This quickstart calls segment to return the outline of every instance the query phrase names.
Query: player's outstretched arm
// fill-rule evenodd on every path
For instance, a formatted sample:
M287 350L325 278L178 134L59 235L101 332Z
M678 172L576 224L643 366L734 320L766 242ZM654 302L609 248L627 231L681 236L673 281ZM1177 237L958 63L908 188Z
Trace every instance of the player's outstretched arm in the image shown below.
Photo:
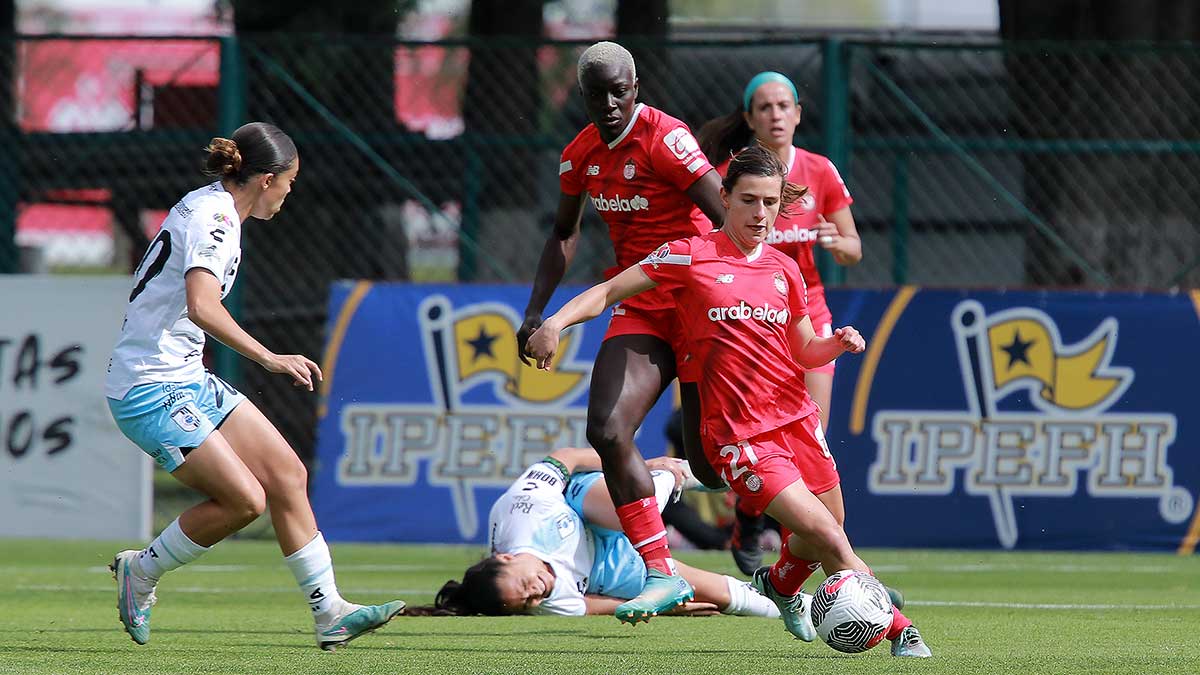
M597 317L609 306L638 293L657 286L642 269L640 264L635 264L607 281L592 287L576 296L550 317L529 337L524 353L534 358L538 368L549 369L558 345L560 331L569 327Z
M517 334L519 357L528 365L525 347L528 337L542 324L542 314L550 298L562 279L576 252L580 231L580 223L585 203L584 195L560 194L560 200L556 213L554 226L544 245L536 271L529 301L526 308L524 321Z
M314 390L313 381L322 381L323 377L318 365L302 355L276 355L241 328L221 303L220 283L212 273L203 268L192 268L185 276L188 316L190 320L206 333L248 358L258 363L271 372L289 374L297 386L304 386L310 391Z
M865 349L865 340L854 328L849 326L837 329L831 337L817 337L809 317L805 315L793 323L788 335L791 351L797 363L805 368L815 368L825 365L845 352L860 353Z

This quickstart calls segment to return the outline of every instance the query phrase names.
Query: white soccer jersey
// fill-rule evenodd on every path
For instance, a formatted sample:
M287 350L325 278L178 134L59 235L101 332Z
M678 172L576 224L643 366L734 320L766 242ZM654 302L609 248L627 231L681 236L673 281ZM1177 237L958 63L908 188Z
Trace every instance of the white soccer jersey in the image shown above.
M489 518L489 541L491 553L531 553L551 566L556 578L551 594L534 610L539 613L577 616L586 614L585 594L594 558L594 542L577 513L568 506L564 494L567 478L559 468L548 462L539 462L528 468L493 505Z
M185 274L194 267L209 270L221 283L221 298L226 296L234 283L240 258L240 221L232 196L218 181L189 193L172 208L136 270L122 331L112 354L105 383L105 396L120 400L136 385L154 382L186 382L202 378L204 371L202 360L206 335L187 316Z

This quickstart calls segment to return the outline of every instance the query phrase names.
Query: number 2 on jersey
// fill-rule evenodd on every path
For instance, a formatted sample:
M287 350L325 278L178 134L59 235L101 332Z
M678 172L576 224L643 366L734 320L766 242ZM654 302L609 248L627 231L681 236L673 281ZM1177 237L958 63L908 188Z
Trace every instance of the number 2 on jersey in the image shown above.
M145 289L148 283L155 277L162 272L171 253L171 236L170 231L163 229L150 244L134 275L141 277L130 294L129 302L133 302ZM146 263L157 244L162 244L153 260L147 268Z
M727 481L731 483L759 462L757 457L748 441L743 440L734 445L726 445L720 449L719 455L730 458L727 467L728 472ZM742 452L745 452L745 466L737 466L742 460Z

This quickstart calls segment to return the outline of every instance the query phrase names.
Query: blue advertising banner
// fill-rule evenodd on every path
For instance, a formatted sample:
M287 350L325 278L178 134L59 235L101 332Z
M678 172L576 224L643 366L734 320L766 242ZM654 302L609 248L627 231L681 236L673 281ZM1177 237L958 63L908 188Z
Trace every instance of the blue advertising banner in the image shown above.
M1054 549L1150 549L1192 553L1200 533L1195 501L1200 475L1200 422L1193 421L1190 383L1200 381L1200 294L1088 293L925 290L908 287L892 290L829 290L836 325L854 324L869 340L866 353L838 359L829 442L838 464L848 511L847 531L858 546ZM332 292L313 501L323 532L334 540L482 542L489 504L527 465L558 446L583 445L590 367L606 326L606 317L568 333L556 370L545 374L519 364L514 338L528 287L378 285L341 283ZM663 453L663 428L671 403L668 393L648 418L637 441L648 457ZM579 289L562 289L550 309Z
M317 466L312 479L312 503L323 532L330 540L452 542L483 542L490 505L526 467L561 446L586 447L586 404L592 364L608 324L608 315L565 332L553 370L547 372L523 365L517 357L516 336L530 291L526 286L414 285L357 283L335 283L330 298L328 340L323 366L325 376L318 416ZM664 428L673 404L671 388L647 417L636 439L646 457L662 456L666 443ZM563 287L550 303L556 308L583 288Z

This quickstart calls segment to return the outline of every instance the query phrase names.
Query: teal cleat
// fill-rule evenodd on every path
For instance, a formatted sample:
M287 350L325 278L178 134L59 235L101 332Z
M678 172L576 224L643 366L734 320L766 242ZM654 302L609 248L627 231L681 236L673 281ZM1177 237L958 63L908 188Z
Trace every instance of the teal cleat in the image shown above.
M150 609L156 602L155 588L156 584L134 572L131 568L131 564L135 563L140 551L134 550L126 550L117 554L110 568L118 585L118 606L120 620L125 630L136 644L143 645L148 642L150 634Z
M891 642L891 655L898 657L906 657L927 658L932 656L932 652L924 642L918 630L913 624L902 630L899 636Z
M316 642L322 650L331 651L361 636L374 631L386 624L393 618L403 612L406 606L404 601L394 600L380 605L361 606L350 603L344 604L342 613L332 622L324 626L317 624L316 629Z
M816 632L811 620L810 612L812 596L802 593L798 593L793 596L786 596L777 592L769 578L770 566L762 566L754 572L751 583L754 588L761 594L774 602L780 611L786 630L797 639L807 642L812 642L816 637Z
M897 609L903 609L904 605L904 596L899 590L885 586L886 591L893 606Z
M617 607L614 614L619 621L636 625L639 621L648 621L652 617L671 610L693 599L695 590L680 574L668 575L656 569L649 569L644 588L639 595Z

